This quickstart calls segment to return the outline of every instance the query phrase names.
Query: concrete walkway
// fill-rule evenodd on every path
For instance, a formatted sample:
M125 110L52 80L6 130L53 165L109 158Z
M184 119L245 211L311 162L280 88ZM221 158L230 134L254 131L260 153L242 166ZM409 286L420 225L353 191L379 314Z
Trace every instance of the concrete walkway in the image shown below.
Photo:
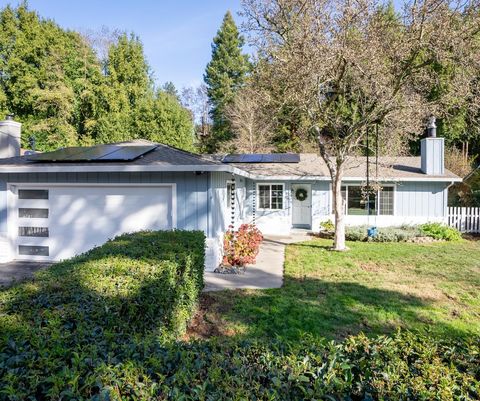
M271 236L265 237L260 249L256 264L252 266L247 266L245 274L224 274L209 272L205 272L204 277L205 285L204 292L213 291L218 291L228 289L257 289L280 288L283 283L283 274L284 266L285 246L292 243L306 241L312 238L306 232L301 231L286 237L277 237Z

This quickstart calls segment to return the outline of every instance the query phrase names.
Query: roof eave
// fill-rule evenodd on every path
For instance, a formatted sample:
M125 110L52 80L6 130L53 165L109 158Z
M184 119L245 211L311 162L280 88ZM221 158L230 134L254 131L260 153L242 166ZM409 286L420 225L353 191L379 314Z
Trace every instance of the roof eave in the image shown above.
M61 164L53 166L44 166L36 164L30 165L0 166L0 173L46 173L99 172L189 172L226 172L243 176L249 178L253 178L252 174L243 170L227 165L205 165L201 164L197 165L156 165L152 164L148 165L87 165L77 166Z
M305 181L331 181L330 176L306 175L299 176L295 175L272 175L270 176L252 173L227 164L217 165L150 165L96 165L72 166L61 164L54 166L43 166L36 164L30 165L0 166L0 173L45 173L98 172L194 172L198 171L205 172L226 172L252 179L266 181L266 180ZM459 177L433 177L425 175L416 177L379 177L377 181L392 182L420 181L441 182L460 182L463 180ZM365 181L366 177L345 176L342 181Z

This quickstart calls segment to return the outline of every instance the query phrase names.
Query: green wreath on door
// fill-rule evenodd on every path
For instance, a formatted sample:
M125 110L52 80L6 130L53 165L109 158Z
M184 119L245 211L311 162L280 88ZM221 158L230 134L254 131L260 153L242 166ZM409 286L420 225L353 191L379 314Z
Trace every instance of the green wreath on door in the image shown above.
M306 189L302 188L298 188L295 192L295 198L299 201L304 201L306 200L308 196L308 192Z

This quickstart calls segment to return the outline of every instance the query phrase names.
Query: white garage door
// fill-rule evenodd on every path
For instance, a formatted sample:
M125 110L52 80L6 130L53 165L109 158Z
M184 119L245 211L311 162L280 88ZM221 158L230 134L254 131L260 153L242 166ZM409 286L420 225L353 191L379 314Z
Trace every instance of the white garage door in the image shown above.
M155 230L170 229L174 227L173 201L174 195L172 186L113 186L91 187L76 186L74 187L57 187L35 188L21 187L17 188L16 210L13 231L16 235L15 246L18 259L37 260L61 260L81 253L103 243L110 238L123 233L149 229Z

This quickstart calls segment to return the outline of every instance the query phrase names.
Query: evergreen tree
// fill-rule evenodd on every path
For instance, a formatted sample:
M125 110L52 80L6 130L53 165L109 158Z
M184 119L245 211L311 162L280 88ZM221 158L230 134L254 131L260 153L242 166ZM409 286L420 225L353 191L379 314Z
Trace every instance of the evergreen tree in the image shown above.
M248 57L242 53L242 48L244 41L238 30L231 13L227 12L223 20L222 24L213 41L212 48L212 58L208 65L204 76L204 80L207 86L207 92L211 108L211 116L213 123L212 131L210 135L203 139L203 146L206 151L213 152L217 150L221 143L230 139L232 135L225 113L226 106L232 103L236 92L243 84L250 67Z
M178 100L180 101L180 98L177 90L173 82L169 81L165 83L164 83L161 90L173 96Z
M63 30L51 21L42 19L23 4L15 9L7 6L0 13L0 91L4 95L0 97L0 106L9 112L14 113L23 124L23 146L31 134L36 136L39 149L46 150L78 143L80 136L88 136L92 134L89 128L95 119L94 109L91 105L92 100L88 93L92 88L91 82L101 79L100 66L92 50L84 42L78 34Z
M171 94L164 91L159 91L153 109L155 121L158 128L157 132L151 134L149 138L151 140L187 150L194 151L194 124L190 112L182 106L176 97Z
M167 143L185 149L193 149L192 123L189 113L180 105L177 96L155 95L153 83L140 40L133 35L119 34L109 41L108 56L100 61L89 41L76 32L62 29L52 21L43 19L23 4L15 8L8 6L0 11L0 114L14 113L23 126L22 142L25 148L30 135L35 135L38 150L46 151L65 146L124 141L137 138L144 138ZM176 92L172 83L167 89Z
M145 104L153 98L153 83L150 75L149 68L144 56L143 47L139 39L133 35L124 34L119 37L118 42L111 45L108 53L108 57L105 68L106 74L105 83L101 91L102 104L99 122L97 141L104 143L110 142L123 141L139 137L139 133L135 131L135 121L145 110Z

